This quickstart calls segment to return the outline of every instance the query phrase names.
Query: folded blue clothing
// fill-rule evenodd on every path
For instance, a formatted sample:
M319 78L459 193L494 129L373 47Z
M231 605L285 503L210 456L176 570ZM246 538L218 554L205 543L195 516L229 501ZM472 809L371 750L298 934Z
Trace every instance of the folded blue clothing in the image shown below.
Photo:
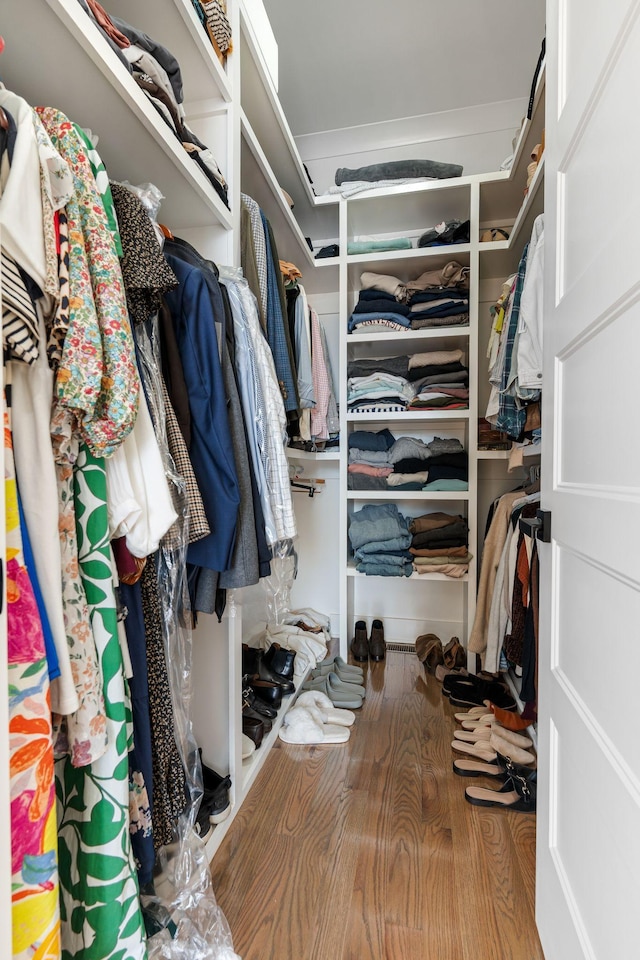
M387 541L405 537L409 532L406 518L402 515L395 504L368 504L353 514L349 528L349 538L354 551L370 543L378 541ZM401 549L409 545L402 542Z
M426 491L464 491L468 490L468 482L454 479L438 479L440 480L431 481L421 488Z
M444 287L437 287L421 291L414 292L410 300L411 307L417 303L429 302L442 299L446 297L450 299L468 299L469 293L468 288ZM361 296L366 291L361 291L360 298Z
M411 249L412 243L409 238L394 238L383 240L348 241L347 246L347 254L352 255L365 254L375 252L380 252Z
M381 298L379 299L373 299L359 300L356 304L353 312L358 314L371 313L379 311L386 312L391 312L405 316L409 316L410 310L408 305L390 301Z
M359 292L359 301L362 302L369 300L370 301L381 300L387 303L395 304L398 303L397 299L393 294L374 289L364 289Z
M411 320L421 320L426 317L456 317L461 313L469 313L469 303L465 300L461 300L460 303L453 303L445 307L427 307L423 310L411 310Z
M395 442L395 436L386 428L379 431L372 431L358 430L354 431L349 435L348 446L357 448L361 450L378 451L385 451L390 449Z
M400 567L404 565L408 560L412 561L412 556L407 550L400 553L375 553L362 555L357 550L354 556L357 562L369 563L378 565L383 564Z
M352 314L348 323L348 331L351 332L359 325L367 321L386 319L391 320L409 329L411 325L411 321L408 317L396 312L386 311L378 311L374 312Z
M356 568L357 572L370 576L396 577L399 576L410 577L413 572L413 563L407 561L403 566L399 567L390 564L363 562L357 564Z
M382 541L378 540L365 543L353 551L357 559L362 559L366 556L385 553L393 554L405 552L411 546L412 538L411 534L407 533L392 539Z

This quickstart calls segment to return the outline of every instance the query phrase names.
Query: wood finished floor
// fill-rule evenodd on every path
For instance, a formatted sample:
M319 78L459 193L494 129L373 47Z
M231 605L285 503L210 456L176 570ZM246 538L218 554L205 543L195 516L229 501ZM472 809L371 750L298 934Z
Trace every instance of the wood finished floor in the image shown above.
M534 922L535 816L473 807L464 799L465 784L492 785L483 779L471 781L455 776L451 769L454 710L442 696L440 683L425 675L415 655L389 651L386 662L370 665L367 671L367 696L347 745L298 747L277 742L211 866L215 892L232 930L236 952L247 960L544 960Z

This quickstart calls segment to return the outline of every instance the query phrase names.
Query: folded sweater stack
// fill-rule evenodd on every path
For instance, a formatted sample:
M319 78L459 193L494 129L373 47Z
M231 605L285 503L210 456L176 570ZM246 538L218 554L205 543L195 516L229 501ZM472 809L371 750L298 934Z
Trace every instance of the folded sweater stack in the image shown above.
M467 409L469 396L468 383L468 368L461 362L463 355L461 350L452 350L417 354L409 358L408 380L415 392L408 405L409 409L419 410L440 409Z
M349 320L348 328L350 333L394 330L401 332L411 329L469 324L469 268L461 265L456 261L450 261L442 269L425 272L415 280L405 283L396 277L368 272L361 274L361 288L358 301Z
M353 412L381 412L428 409L466 409L468 405L468 369L462 362L463 354L461 350L431 352L386 358L372 358L352 360L348 365L348 409Z
M411 576L413 571L413 557L409 550L412 539L407 520L399 511L395 504L368 504L352 515L349 530L349 536L357 571L370 576Z
M412 538L410 552L413 558L413 569L418 574L441 573L452 578L459 579L468 573L468 565L472 557L468 550L468 523L462 516L437 512L433 512L416 518L410 521L409 528Z
M358 431L350 434L349 442L348 490L372 490L401 493L405 491L462 491L468 489L468 457L459 440L435 438L429 444L418 438L402 436L395 440L388 430L378 432Z

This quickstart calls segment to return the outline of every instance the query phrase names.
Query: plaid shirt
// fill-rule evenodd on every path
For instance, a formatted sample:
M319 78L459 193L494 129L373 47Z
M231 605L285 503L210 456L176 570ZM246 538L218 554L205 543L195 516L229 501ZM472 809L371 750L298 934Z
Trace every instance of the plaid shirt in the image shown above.
M260 297L262 312L265 318L267 314L267 259L265 234L260 213L260 209L256 201L244 193L240 196L250 215L254 249L260 289Z
M496 425L498 429L503 431L516 440L520 438L526 421L526 410L520 406L515 396L509 392L509 385L514 347L519 320L521 296L526 272L528 244L524 249L519 265L513 295L507 330L501 368L501 380L499 390L499 410Z

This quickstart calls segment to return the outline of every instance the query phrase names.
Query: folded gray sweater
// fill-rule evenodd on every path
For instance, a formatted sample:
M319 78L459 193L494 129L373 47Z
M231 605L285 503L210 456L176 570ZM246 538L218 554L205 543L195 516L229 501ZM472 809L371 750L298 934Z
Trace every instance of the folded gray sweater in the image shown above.
M428 160L418 159L414 160L403 160L378 163L354 169L346 168L338 168L335 175L335 182L339 187L343 182L354 181L361 181L374 182L387 179L416 178L427 177L441 179L460 177L463 169L462 165L446 163Z

